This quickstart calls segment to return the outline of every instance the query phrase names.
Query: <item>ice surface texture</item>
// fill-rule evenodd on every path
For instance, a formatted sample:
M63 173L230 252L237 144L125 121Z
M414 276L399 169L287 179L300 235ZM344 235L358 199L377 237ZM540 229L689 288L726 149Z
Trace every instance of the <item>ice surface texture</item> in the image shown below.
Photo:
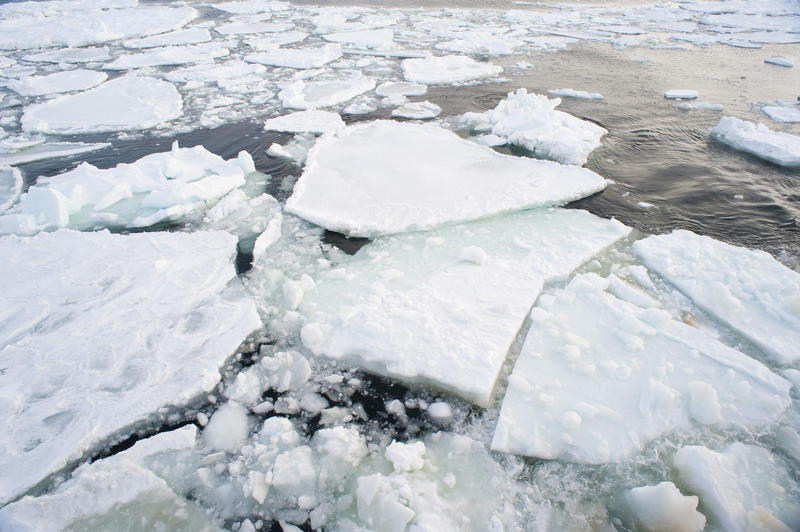
M349 127L338 134L324 137L310 151L304 171L285 206L287 211L328 229L354 236L369 236L427 229L446 223L459 222L532 207L562 204L602 190L606 181L594 172L578 167L500 154L485 146L479 146L435 125L376 121Z
M134 424L144 422L163 406L182 404L213 388L220 379L218 368L260 323L252 301L244 294L233 267L236 239L225 232L171 233L146 233L123 236L106 232L84 233L63 230L30 238L0 237L0 271L6 283L0 295L0 395L0 423L5 428L0 439L0 504L9 500L49 475Z
M800 137L786 133L773 131L763 124L757 124L732 117L723 117L718 125L711 130L711 136L716 140L730 146L735 149L747 152L778 165L790 167L800 167Z
M695 302L698 306L734 329L761 348L770 359L779 364L786 364L800 359L800 274L782 265L766 252L734 246L684 230L676 230L669 234L648 237L635 243L634 250L648 267L660 274Z
M610 281L590 273L575 278L567 287L542 296L531 313L532 324L509 383L492 444L492 449L541 458L593 463L620 461L641 450L652 439L693 423L722 425L761 426L773 422L791 403L788 382L757 361L709 337L700 330L672 318L664 309L640 307L605 291Z
M579 210L544 209L528 211L423 233L411 233L378 239L341 263L340 267L317 277L315 289L307 290L299 308L308 321L302 330L302 340L315 354L343 360L377 373L413 382L423 382L445 389L485 407L489 403L494 384L508 350L544 282L564 278L580 264L630 231L617 221L605 220Z

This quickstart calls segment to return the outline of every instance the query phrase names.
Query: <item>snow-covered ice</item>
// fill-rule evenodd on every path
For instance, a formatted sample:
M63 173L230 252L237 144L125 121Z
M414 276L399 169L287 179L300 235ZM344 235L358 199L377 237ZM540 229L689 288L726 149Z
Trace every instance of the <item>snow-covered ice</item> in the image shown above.
M166 46L142 52L121 55L111 62L102 67L109 70L128 70L151 66L179 65L189 63L208 63L217 58L227 56L230 52L228 48L209 41L209 43L181 46Z
M90 70L74 69L41 76L32 76L19 80L9 80L6 84L9 88L23 96L38 96L42 95L77 91L89 89L98 85L107 80L107 74Z
M492 110L481 113L468 112L461 117L461 124L477 132L488 133L505 138L507 143L520 146L533 153L536 157L553 160L566 164L585 164L591 151L601 145L601 139L607 132L604 128L561 111L554 110L561 100L557 98L552 100L542 95L532 93L528 94L524 87L510 94Z
M605 180L594 172L578 167L500 154L487 147L477 145L435 125L376 121L349 127L335 135L324 137L311 149L305 169L286 204L286 210L320 226L352 236L365 236L428 229L441 224L464 221L531 207L563 204L599 191L605 187Z
M318 68L338 59L342 56L341 47L337 44L327 44L322 46L311 48L272 48L262 52L253 53L246 56L247 61L271 66L304 69Z
M428 84L451 84L496 76L502 72L502 67L487 63L478 62L466 56L447 55L449 56L405 59L401 64L406 81Z
M16 168L5 165L0 161L0 214L4 213L9 207L14 204L22 191L23 181L21 172Z
M604 98L602 94L598 93L590 93L590 92L566 88L564 89L554 89L546 91L550 97L564 97L589 100L603 100Z
M270 131L298 133L322 133L344 129L345 124L340 115L333 112L312 109L304 111L295 112L269 119L264 123L264 129Z
M43 138L21 146L8 146L7 139L0 140L0 165L16 165L53 158L71 156L98 150L111 145L107 143L56 142L46 142Z
M431 232L408 233L377 239L354 256L343 259L336 268L317 276L314 289L306 291L298 310L307 318L301 336L304 344L316 354L352 363L373 372L411 382L424 382L456 394L482 406L488 405L499 370L531 304L546 281L565 278L574 268L628 233L629 229L614 220L604 220L579 210L544 209L527 211L444 228Z
M694 99L698 98L698 92L694 90L678 89L673 89L665 92L663 96L667 99Z
M125 131L151 128L180 116L183 108L183 102L180 95L172 84L152 77L127 75L106 82L90 90L72 95L64 95L45 102L26 107L21 120L23 131L65 134L112 131Z
M772 64L789 68L793 68L795 64L795 60L790 58L779 56L771 56L764 60L765 63Z
M85 162L71 171L49 178L40 178L20 199L19 205L11 211L0 217L0 233L32 234L44 230L51 230L61 227L88 229L99 227L147 227L160 222L174 222L202 212L230 191L245 184L245 176L254 170L250 156L243 151L238 159L226 161L200 146L192 148L178 148L176 143L171 151L148 155L131 164L121 164L113 168L101 170Z
M138 49L142 49L169 46L195 44L211 41L212 37L208 29L205 28L195 27L147 37L127 40L122 43L125 48Z
M437 116L441 113L441 107L426 100L427 101L419 102L407 103L397 108L392 111L392 116L401 118L422 120L435 118Z
M636 242L632 248L647 266L661 275L690 298L701 308L734 329L764 350L765 354L778 364L786 364L800 359L800 274L788 268L763 251L734 246L684 230L676 230L669 234L652 236Z
M637 523L643 530L650 532L700 532L705 529L706 521L705 516L696 510L699 500L697 496L684 496L672 482L666 481L654 486L644 486L631 489L626 495L626 501L633 513Z
M163 406L184 404L204 392L210 391L220 379L219 367L260 323L253 304L243 291L233 268L236 239L225 232L113 234L106 232L85 233L63 230L30 238L10 236L0 238L3 260L0 265L6 284L1 294L0 363L5 370L0 376L0 415L4 429L0 450L0 501L5 502L114 437L124 437L123 431L150 418Z
M326 34L322 36L325 40L333 42L345 44L372 49L385 49L395 47L393 30L385 29L377 29L347 32L341 32Z
M510 378L492 445L494 450L547 459L559 458L582 463L619 462L644 448L651 440L679 428L689 428L692 424L759 427L775 421L791 403L788 382L755 360L723 344L698 329L675 319L665 309L640 307L607 291L611 280L589 273L574 278L567 287L542 295L531 313L532 325Z
M375 92L378 96L388 97L405 96L421 96L427 94L427 86L423 84L406 82L397 82L387 81L376 87Z
M278 95L284 107L291 109L311 109L331 106L346 102L374 88L376 83L374 79L356 71L350 74L343 75L334 79L317 79L309 81L299 80L293 82L284 87Z
M756 124L733 117L726 116L721 119L720 123L711 130L711 136L716 140L730 146L735 149L749 153L778 165L790 167L800 167L800 136L773 131L761 123Z
M23 60L33 62L58 63L72 64L105 61L111 58L108 46L97 47L63 48L28 54L23 56Z
M761 109L772 120L776 122L784 122L793 123L800 122L800 108L796 105L789 106L781 105L776 106L766 106Z

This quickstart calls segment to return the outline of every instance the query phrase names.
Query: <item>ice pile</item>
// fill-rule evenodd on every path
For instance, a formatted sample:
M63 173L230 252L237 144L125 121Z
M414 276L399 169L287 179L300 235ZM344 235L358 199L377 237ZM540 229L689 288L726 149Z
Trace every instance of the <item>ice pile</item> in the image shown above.
M15 208L0 217L0 234L14 233L28 235L41 231L67 227L82 229L93 229L99 227L147 227L158 223L180 221L192 215L199 215L230 191L245 184L245 176L255 170L248 152L241 152L238 159L226 161L200 146L192 148L179 148L175 142L172 151L148 155L131 164L122 164L103 171L85 162L73 170L51 178L42 178L23 195Z
M735 149L749 153L778 165L789 167L800 167L800 137L786 133L773 131L763 124L756 124L733 117L726 116L721 119L719 124L711 130L711 136L716 140L730 146Z
M502 67L487 63L480 63L467 56L448 55L440 57L413 58L403 60L401 64L406 81L428 84L449 84L469 81L496 76L502 72Z
M0 238L1 272L7 283L0 296L0 367L0 418L5 429L0 440L0 502L4 503L91 451L128 435L134 426L151 420L161 407L180 406L213 389L221 377L218 369L248 335L261 325L253 304L245 294L233 268L236 238L223 232L171 233L146 233L123 236L105 232L84 233L62 230L29 238L10 236Z
M435 125L377 121L349 127L335 135L324 137L312 148L303 173L286 205L287 211L328 229L354 236L370 236L431 228L446 223L458 222L531 207L562 204L602 190L605 186L604 178L586 169L549 162L503 155L483 146L479 146Z
M784 266L766 252L734 246L684 230L676 230L669 234L648 237L635 243L634 250L646 265L672 283L702 309L731 327L762 349L767 357L779 364L787 364L800 359L800 274Z
M585 165L591 151L600 146L601 138L607 133L605 129L593 123L579 119L567 113L555 110L561 100L557 98L552 100L542 95L528 94L526 88L520 88L498 104L496 108L482 113L465 113L461 119L461 124L477 132L490 134L505 140L509 144L520 146L531 152L538 158L548 159L567 164Z
M653 299L629 285L623 292L613 285L624 281L586 273L573 279L566 287L541 296L531 315L531 328L510 378L491 449L549 459L560 458L578 462L599 463L622 460L643 449L650 441L673 430L688 428L693 424L706 425L760 427L774 422L791 403L789 395L790 384L750 357L723 344L698 329L677 320L653 304ZM609 289L625 295L625 299L612 294Z

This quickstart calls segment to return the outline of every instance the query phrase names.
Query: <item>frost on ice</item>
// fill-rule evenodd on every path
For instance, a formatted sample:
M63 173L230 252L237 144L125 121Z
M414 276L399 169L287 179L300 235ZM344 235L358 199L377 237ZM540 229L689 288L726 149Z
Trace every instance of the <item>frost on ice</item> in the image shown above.
M310 152L305 169L286 205L286 210L325 228L354 236L370 236L431 228L446 223L459 222L531 207L562 204L602 190L606 181L594 172L578 167L500 154L489 148L477 145L435 125L376 121L347 128L338 134L322 138Z
M688 427L692 424L759 427L771 423L791 404L789 383L752 358L721 343L693 327L676 320L663 309L639 306L606 292L611 280L590 273L575 278L567 287L542 296L531 313L532 325L511 376L492 444L494 450L548 459L560 458L583 463L617 462L641 450L648 442L675 429Z
M766 252L734 246L684 230L676 230L669 234L652 236L634 243L634 250L648 267L660 274L690 298L702 309L731 327L761 348L770 359L779 364L787 364L800 359L800 275L781 264Z
M405 59L401 64L406 81L428 84L449 84L496 76L502 72L502 67L487 63L481 63L465 56L447 55L449 56Z
M65 134L113 131L124 131L150 128L176 118L181 115L183 104L181 97L172 84L155 78L128 75L104 83L90 90L76 94L62 96L43 103L31 105L26 108L22 117L22 127L24 131Z
M244 293L233 266L236 238L224 232L113 234L106 232L84 233L62 230L29 238L10 236L0 238L0 269L6 284L0 295L0 367L0 419L5 428L0 439L0 501L5 502L113 438L124 438L133 425L144 423L163 406L180 406L213 388L220 379L219 368L247 336L261 324L253 304Z
M337 268L317 275L315 288L306 291L298 310L307 318L301 334L303 343L316 354L345 361L373 372L411 382L424 382L449 391L482 406L488 405L498 372L532 302L546 281L564 278L580 264L628 233L628 228L615 221L604 220L579 210L544 209L522 212L423 233L410 233L377 239L354 256L343 259Z
M763 124L757 124L726 116L721 119L720 123L711 130L711 136L716 140L730 146L735 149L749 153L778 165L789 167L800 167L800 137L786 133L773 131Z
M520 88L498 104L496 108L482 113L469 112L464 114L461 119L462 125L480 133L488 133L505 139L508 144L520 146L531 152L538 158L548 159L567 164L584 165L591 151L601 145L601 139L607 132L603 127L554 109L562 102L558 98L551 100L545 96L532 93L528 94L526 88Z

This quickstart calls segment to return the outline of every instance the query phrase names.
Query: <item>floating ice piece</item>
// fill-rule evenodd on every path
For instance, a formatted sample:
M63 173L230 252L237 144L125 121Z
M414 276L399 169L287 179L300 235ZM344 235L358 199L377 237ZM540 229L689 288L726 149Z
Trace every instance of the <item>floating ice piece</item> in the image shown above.
M308 110L306 111L296 112L270 119L265 122L264 129L268 131L272 131L298 133L314 133L319 134L331 131L336 131L344 128L345 124L341 117L338 113L318 110Z
M442 388L484 407L489 403L498 372L532 302L546 281L564 278L576 267L629 232L620 222L602 219L580 210L545 209L526 211L426 232L401 234L378 239L340 262L339 267L315 278L316 288L306 293L300 308L307 320L301 331L302 342L315 354L346 361L369 371L411 382L421 382Z
M426 100L427 101L408 103L403 105L392 111L392 116L396 117L421 120L434 118L441 113L441 107Z
M260 51L274 49L284 45L301 42L305 40L310 34L300 31L287 31L278 33L251 38L247 42L250 47Z
M495 76L501 73L504 68L488 63L480 63L466 56L447 55L449 56L405 59L401 64L406 81L428 84L449 84L468 81Z
M423 84L404 82L395 82L387 81L378 86L375 90L375 93L379 96L387 97L400 96L420 96L427 93L427 86Z
M185 45L203 43L213 40L208 29L196 27L192 28L184 29L149 37L128 40L121 43L125 48L136 49L142 49L166 46Z
M243 35L259 33L281 32L293 29L295 24L284 22L230 22L232 23L223 24L214 28L219 34L230 36Z
M336 105L347 101L374 88L376 83L374 79L365 76L358 71L353 74L330 80L322 80L308 81L298 80L288 85L280 91L278 96L285 107L292 109L311 109Z
M432 228L438 225L481 218L504 212L534 207L561 204L598 192L605 187L605 180L594 172L578 167L500 154L489 148L477 145L435 125L376 121L349 127L337 135L322 138L311 151L304 171L286 204L286 210L322 227L352 236L371 236Z
M720 112L723 111L723 104L712 104L708 102L685 102L677 105L678 109L685 111L699 110L714 111Z
M99 47L65 48L22 56L25 61L34 62L61 63L65 63L69 64L78 63L106 61L111 57L107 46Z
M71 156L101 149L111 145L107 143L56 142L52 143L45 142L43 140L33 145L20 147L16 149L6 149L3 145L5 141L0 141L0 165L17 165L35 161L53 158Z
M492 32L482 31L468 31L464 37L435 44L436 49L473 55L482 54L493 56L508 55L512 54L524 44L524 40L506 35L498 34Z
M150 128L176 118L181 115L183 105L181 97L172 84L155 78L127 75L104 83L97 87L78 94L61 96L40 104L28 106L22 116L22 128L26 131L65 134L111 131L124 131Z
M800 167L800 137L786 133L773 131L763 124L757 124L732 117L723 117L718 125L711 130L711 136L716 140L730 146L735 149L749 153L778 165L790 167Z
M674 90L669 90L664 93L664 97L667 99L696 99L698 96L698 92L693 90L673 89Z
M510 378L491 449L546 459L564 459L577 462L600 463L620 461L641 450L650 441L673 430L697 423L759 427L775 421L790 404L789 383L755 360L715 340L694 327L673 319L665 309L639 307L605 291L610 281L591 273L576 277L567 287L542 296L531 313L532 325Z
M238 60L234 60L219 64L202 64L174 70L164 75L165 79L172 82L181 83L194 81L211 82L218 82L222 80L229 80L254 75L261 75L266 71L266 67L258 64L253 64Z
M699 495L702 505L709 518L710 523L730 532L743 532L747 530L797 530L800 526L800 485L780 459L762 448L735 442L723 452L717 452L701 446L689 446L679 449L674 458L674 465L678 472L680 483L691 491Z
M102 67L109 70L126 70L151 66L179 65L189 63L204 63L212 62L216 58L227 56L230 52L228 48L219 45L215 43L205 43L196 45L182 46L169 46L135 54L127 54L119 56L113 61Z
M292 5L288 2L278 1L250 0L242 0L238 1L234 1L212 4L213 8L233 14L248 14L269 12L276 11L282 11L287 9Z
M148 155L131 164L121 164L111 169L101 170L87 163L83 163L75 169L52 178L42 178L21 197L18 207L0 218L0 233L32 234L39 231L68 226L73 228L90 229L97 227L147 227L160 222L181 220L193 214L197 215L230 191L244 184L246 173L252 172L252 159L243 151L238 160L226 161L200 146L180 149L175 144L172 151Z
M564 89L555 89L546 91L550 97L566 97L578 99L593 100L602 100L605 98L599 93L590 93L585 91L575 90L568 88Z
M377 106L369 101L361 101L359 102L354 102L349 105L342 110L342 114L357 115L361 115L368 114L377 110Z
M5 83L11 89L23 96L37 96L50 94L85 90L96 86L107 80L107 74L90 70L76 69L40 76L32 76L17 80L11 80Z
M310 48L276 48L257 53L247 55L245 58L246 61L265 65L301 69L317 68L329 63L341 57L342 55L341 47L337 44L327 44L320 47Z
M330 33L321 36L326 40L333 42L353 45L371 49L383 49L395 47L394 36L394 32L389 29L374 29L372 30L367 30L347 32Z
M15 203L22 191L23 183L21 172L16 168L9 166L5 166L0 160L0 215Z
M10 58L4 56L0 56L0 69L4 69L16 64L16 61Z
M795 66L795 60L790 58L779 56L773 56L765 59L764 62L770 64L791 68Z
M607 132L603 127L554 109L560 103L560 99L549 100L546 96L530 93L524 88L520 88L500 102L495 109L481 113L466 113L462 116L461 123L475 131L490 133L505 138L507 143L520 146L532 152L536 157L553 160L566 164L585 164L591 151L601 145L601 139Z
M785 106L782 105L778 106L766 106L761 109L772 121L781 122L793 123L800 122L800 107L795 105L791 106Z
M763 349L768 356L778 364L785 364L800 359L800 275L781 264L766 252L734 246L684 230L676 230L669 234L652 236L634 243L634 251L648 267L662 275L704 310L733 328Z
M0 363L5 370L0 376L0 418L5 429L0 440L0 505L112 438L125 437L134 425L145 423L163 406L180 406L215 387L220 378L219 368L249 334L261 324L252 301L244 294L233 265L235 238L223 232L114 234L107 232L81 233L65 230L29 238L0 237L1 271L7 282L1 294Z
M649 532L700 532L705 529L706 521L705 516L696 510L699 500L697 496L684 496L672 482L663 482L657 485L633 488L626 495L626 500L637 522L641 529Z

